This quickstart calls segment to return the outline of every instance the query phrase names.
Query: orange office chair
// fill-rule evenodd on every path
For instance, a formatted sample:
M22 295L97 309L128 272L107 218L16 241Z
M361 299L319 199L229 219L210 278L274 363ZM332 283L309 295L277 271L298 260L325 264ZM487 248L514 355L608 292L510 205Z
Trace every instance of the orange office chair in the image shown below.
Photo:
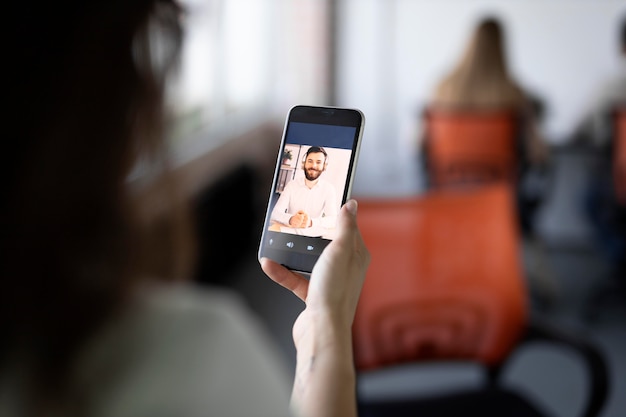
M503 110L481 111L454 110L430 108L424 112L425 132L425 159L431 186L436 187L498 181L514 182L517 176L517 117L514 111Z
M613 173L616 197L617 203L621 206L626 206L626 107L622 107L616 111L615 122L615 133L614 137L615 141L613 149Z
M529 326L527 298L522 276L512 191L505 184L470 189L435 191L420 197L392 200L359 200L359 226L372 258L360 299L353 327L355 366L359 373L425 361L462 361L482 364L488 375L488 383L483 387L436 398L393 401L359 398L359 416L444 416L449 415L492 416L542 415L522 396L498 386L498 377L508 357L522 342L540 339L566 345L582 354L590 371L590 398L582 416L594 416L602 408L607 392L607 372L602 356L585 341L537 325Z

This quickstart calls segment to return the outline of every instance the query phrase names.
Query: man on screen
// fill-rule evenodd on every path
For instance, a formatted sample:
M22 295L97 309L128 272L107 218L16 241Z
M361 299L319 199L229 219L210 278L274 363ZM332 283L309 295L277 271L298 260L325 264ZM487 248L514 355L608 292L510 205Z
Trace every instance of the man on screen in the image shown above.
M328 154L322 147L312 146L307 151L303 163L304 178L294 179L286 185L272 212L271 220L297 230L296 233L311 236L321 236L325 234L325 230L331 229L335 227L338 208L336 192L334 186L320 177L326 169L328 161Z

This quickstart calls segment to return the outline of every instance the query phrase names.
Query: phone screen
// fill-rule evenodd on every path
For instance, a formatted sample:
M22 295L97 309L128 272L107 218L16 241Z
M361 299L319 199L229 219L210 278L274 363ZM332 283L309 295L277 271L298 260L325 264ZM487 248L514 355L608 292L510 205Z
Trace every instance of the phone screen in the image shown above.
M288 114L279 153L259 250L259 257L267 257L297 271L309 273L323 250L335 236L337 219L340 208L349 199L364 123L363 114L358 110L326 107L296 106Z

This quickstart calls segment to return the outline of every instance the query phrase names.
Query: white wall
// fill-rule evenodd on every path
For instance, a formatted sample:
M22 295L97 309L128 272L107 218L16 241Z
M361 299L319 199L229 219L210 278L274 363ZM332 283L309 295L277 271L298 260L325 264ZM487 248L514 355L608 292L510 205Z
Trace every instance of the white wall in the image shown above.
M510 68L521 83L545 102L547 111L544 128L547 137L553 144L566 142L572 127L584 109L585 102L597 81L617 70L619 64L617 27L620 17L626 13L626 2L614 0L345 0L340 11L341 24L339 54L339 104L359 108L364 111L367 120L360 165L355 186L355 192L395 194L411 193L422 186L412 170L414 154L414 134L419 128L416 117L438 80L454 63L461 52L477 19L487 13L499 16L504 23Z

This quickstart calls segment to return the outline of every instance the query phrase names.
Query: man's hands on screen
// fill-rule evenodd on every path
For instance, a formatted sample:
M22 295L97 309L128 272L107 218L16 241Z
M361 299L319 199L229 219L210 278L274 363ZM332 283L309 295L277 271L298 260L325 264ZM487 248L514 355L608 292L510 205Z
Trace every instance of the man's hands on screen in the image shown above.
M306 228L311 226L312 222L308 214L302 210L299 210L295 215L291 217L289 221L289 225L294 228Z

